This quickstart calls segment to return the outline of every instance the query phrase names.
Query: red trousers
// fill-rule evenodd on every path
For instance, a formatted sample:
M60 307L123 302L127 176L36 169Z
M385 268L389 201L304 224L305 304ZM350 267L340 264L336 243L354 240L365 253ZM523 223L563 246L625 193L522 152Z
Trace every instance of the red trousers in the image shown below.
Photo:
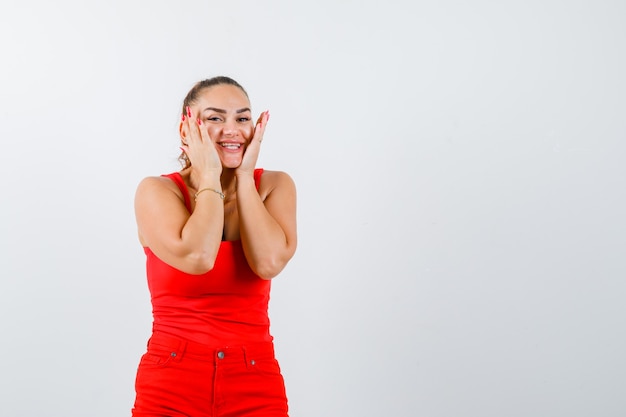
M273 343L269 342L236 347L212 348L157 332L149 339L147 352L142 356L138 369L135 386L136 396L132 417L242 417L247 416L288 417L288 409L283 377L274 355Z

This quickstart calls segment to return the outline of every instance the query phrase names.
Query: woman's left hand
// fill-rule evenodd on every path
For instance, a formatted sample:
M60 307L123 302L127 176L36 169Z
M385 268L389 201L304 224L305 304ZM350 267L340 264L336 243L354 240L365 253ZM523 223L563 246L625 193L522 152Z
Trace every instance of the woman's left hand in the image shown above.
M269 111L264 111L259 117L255 127L253 136L247 146L243 157L242 162L235 172L237 176L246 175L253 176L260 150L260 146L263 139L264 132L269 118Z

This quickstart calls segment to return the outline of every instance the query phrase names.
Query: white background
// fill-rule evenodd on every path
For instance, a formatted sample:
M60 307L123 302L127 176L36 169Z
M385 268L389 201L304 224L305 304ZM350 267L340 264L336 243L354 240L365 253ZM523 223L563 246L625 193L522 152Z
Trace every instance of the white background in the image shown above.
M617 0L543 1L277 1L42 1L4 1L0 7L0 140L1 209L0 224L0 416L129 416L134 396L134 374L150 332L151 316L142 252L136 237L133 208L134 191L141 178L177 170L179 106L193 82L216 75L231 75L248 89L256 115L267 108L272 112L259 166L289 172L296 182L299 195L299 248L291 263L274 282L270 314L293 417L398 416L459 417L626 416L626 260L626 168L626 3Z

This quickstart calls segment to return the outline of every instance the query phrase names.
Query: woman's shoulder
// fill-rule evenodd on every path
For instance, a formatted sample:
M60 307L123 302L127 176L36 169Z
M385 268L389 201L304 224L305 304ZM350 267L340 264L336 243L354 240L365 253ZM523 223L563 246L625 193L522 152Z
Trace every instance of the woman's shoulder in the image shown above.
M180 176L180 174L175 172L175 173L156 176L148 176L142 179L139 183L137 189L138 194L150 193L169 192L173 192L178 195L180 192L179 188L176 184L172 177L175 176Z
M264 183L274 185L278 185L284 183L288 183L293 184L293 180L289 174L283 171L273 170L268 170L264 169L262 173L261 180L261 186Z
M271 193L276 190L295 191L295 183L289 174L283 171L267 170L263 170L259 186L259 191L263 198L264 199Z
M264 179L281 180L287 179L291 179L290 175L286 172L285 171L273 170L262 169L262 178Z

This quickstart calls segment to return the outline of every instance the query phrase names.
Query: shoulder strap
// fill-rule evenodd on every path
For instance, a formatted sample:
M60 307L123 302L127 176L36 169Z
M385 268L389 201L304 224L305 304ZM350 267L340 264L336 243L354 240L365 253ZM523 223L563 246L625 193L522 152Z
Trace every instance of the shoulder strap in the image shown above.
M169 178L177 185L183 195L185 202L185 206L191 214L192 209L191 208L191 202L188 190L186 185L179 172L175 172L170 174L164 174L161 176Z
M264 170L263 168L256 168L254 172L254 176L255 184L257 191L259 190L261 175L263 174Z

